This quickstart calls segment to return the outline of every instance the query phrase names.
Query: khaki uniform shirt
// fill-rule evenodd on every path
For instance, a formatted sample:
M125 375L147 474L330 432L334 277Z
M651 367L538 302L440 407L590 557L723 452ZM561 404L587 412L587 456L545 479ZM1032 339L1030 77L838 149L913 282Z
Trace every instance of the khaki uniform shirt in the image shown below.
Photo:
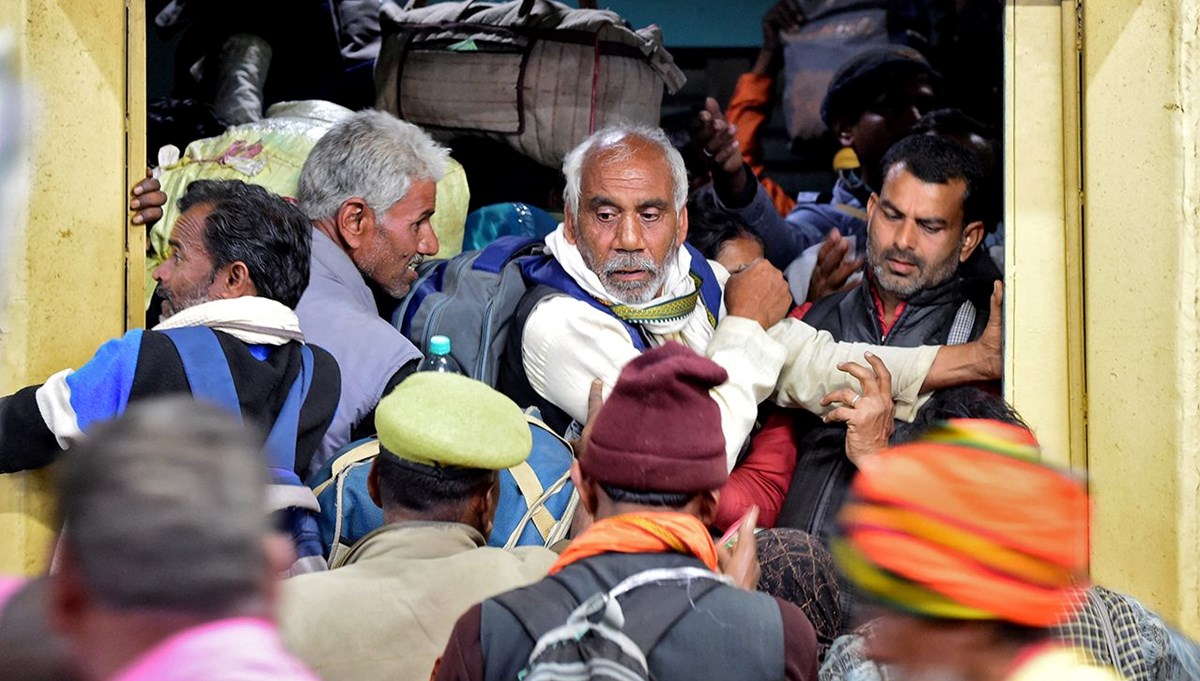
M487 547L483 536L473 528L458 523L408 522L385 526L368 535L352 548L343 566L326 572L298 576L285 581L279 620L285 643L322 678L367 681L375 679L427 681L449 638L455 622L471 605L498 594L542 579L558 555L539 547L524 547L509 551Z

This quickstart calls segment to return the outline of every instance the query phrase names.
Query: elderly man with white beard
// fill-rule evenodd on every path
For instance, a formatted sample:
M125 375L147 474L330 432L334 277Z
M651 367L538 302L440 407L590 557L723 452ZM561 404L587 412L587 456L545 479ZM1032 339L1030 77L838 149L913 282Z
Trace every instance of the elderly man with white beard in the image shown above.
M687 245L686 174L682 158L659 129L619 125L592 134L564 159L566 221L546 239L550 268L560 268L562 287L536 286L520 301L500 375L500 388L519 402L539 406L548 422L562 430L566 424L586 422L590 385L599 378L606 397L622 367L646 349L673 339L713 359L728 372L729 380L711 391L719 406L730 469L757 420L758 404L773 394L777 403L823 412L833 405L824 397L843 398L827 418L854 422L858 382L848 371L870 378L870 369L853 363L869 351L881 358L892 372L897 416L909 420L923 401L920 394L939 387L1000 376L1000 336L998 327L975 343L956 347L888 348L839 343L797 320L783 320L792 301L782 274L763 259L734 276Z

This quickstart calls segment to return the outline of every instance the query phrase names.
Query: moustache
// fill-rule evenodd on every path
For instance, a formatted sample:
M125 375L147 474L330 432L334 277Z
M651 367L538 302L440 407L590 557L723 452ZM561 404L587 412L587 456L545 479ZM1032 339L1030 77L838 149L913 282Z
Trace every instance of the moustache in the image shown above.
M919 270L924 270L926 262L912 251L906 251L893 247L889 247L882 252L881 257L884 260L894 260L914 266Z
M619 271L643 270L652 276L657 276L659 268L653 259L647 256L632 254L614 255L605 262L602 269L604 276L610 276Z

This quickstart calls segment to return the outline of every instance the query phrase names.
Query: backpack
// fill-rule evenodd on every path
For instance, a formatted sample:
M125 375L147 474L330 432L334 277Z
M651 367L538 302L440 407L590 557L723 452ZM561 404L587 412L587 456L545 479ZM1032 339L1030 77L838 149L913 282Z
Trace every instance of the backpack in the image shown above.
M531 599L520 590L500 595L493 600L509 611L520 623L535 644L525 667L518 676L523 681L561 681L565 679L584 679L614 681L637 681L651 678L647 658L662 637L709 592L726 581L723 577L701 567L651 569L631 575L609 591L595 594L580 604L568 589L552 577L546 579L555 586L548 598ZM646 585L680 585L669 589L643 589Z
M517 546L549 546L564 538L571 524L579 498L569 478L569 471L574 458L570 445L555 434L533 414L526 414L533 439L533 448L527 460L500 473L500 495L489 541L490 546L508 549ZM339 451L314 478L322 481L314 491L322 509L317 520L321 545L331 568L340 565L353 546L364 537L384 524L383 512L371 499L367 490L367 478L372 464L380 449L377 436L351 442Z
M519 265L522 260L543 257L544 243L538 238L521 236L503 236L480 250L464 252L450 259L423 263L418 270L418 278L392 316L392 324L419 348L427 348L433 335L445 335L451 339L451 355L468 376L494 387L512 313L528 288Z
M314 368L312 349L301 343L302 366L268 435L264 447L267 456L272 493L267 497L276 501L270 510L277 514L280 526L291 536L298 555L288 574L324 570L316 517L319 507L317 499L294 471L300 412L310 390ZM178 352L193 396L224 408L241 421L241 409L232 375L215 332L207 327L186 327L162 332L173 344Z
M452 259L422 263L418 278L393 315L392 324L418 347L426 348L434 335L445 335L451 339L451 355L468 376L496 388L505 346L510 336L517 307L527 292L538 286L575 297L602 311L610 313L605 305L583 291L555 259L545 253L543 239L514 235L500 237L482 249L462 253ZM684 244L692 255L692 268L702 281L700 293L706 307L715 317L719 314L722 290L705 258L689 244ZM646 350L646 342L635 326L622 322L638 350Z

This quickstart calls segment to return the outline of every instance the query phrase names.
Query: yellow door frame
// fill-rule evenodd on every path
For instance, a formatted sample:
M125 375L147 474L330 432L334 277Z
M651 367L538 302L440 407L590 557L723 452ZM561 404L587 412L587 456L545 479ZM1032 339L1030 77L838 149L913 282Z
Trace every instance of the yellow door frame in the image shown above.
M0 28L12 36L18 75L23 79L34 103L33 139L28 152L33 181L25 232L8 245L6 313L0 331L0 395L43 380L63 368L81 365L104 341L120 335L135 317L127 313L132 286L141 287L142 266L127 267L127 259L141 257L140 229L127 230L127 193L130 181L144 173L145 106L144 3L137 0L10 0L0 3ZM0 476L0 573L31 573L43 567L53 524L49 473Z

